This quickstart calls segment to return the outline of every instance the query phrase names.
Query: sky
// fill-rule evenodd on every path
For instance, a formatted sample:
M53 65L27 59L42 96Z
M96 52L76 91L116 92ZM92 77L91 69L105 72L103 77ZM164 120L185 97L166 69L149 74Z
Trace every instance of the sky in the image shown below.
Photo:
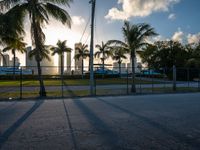
M123 40L122 29L123 24L124 20L129 20L131 24L143 23L147 23L151 25L159 35L149 41L164 40L172 40L181 42L185 44L192 43L200 41L200 9L199 11L200 1L198 0L96 0L95 28L95 44L100 44L102 40L105 42L108 40L114 39ZM91 10L91 4L89 4L89 0L74 0L74 2L70 4L70 8L68 7L60 6L69 12L73 22L71 29L53 20L44 28L44 32L46 35L46 44L55 45L58 39L63 40L67 40L68 45L72 48L74 47L74 43L81 42L89 44L90 36L90 24L86 26L90 18ZM25 40L30 46L31 44L30 35L28 22L25 24L27 33ZM87 26L85 34L82 33ZM81 40L82 34L83 38Z

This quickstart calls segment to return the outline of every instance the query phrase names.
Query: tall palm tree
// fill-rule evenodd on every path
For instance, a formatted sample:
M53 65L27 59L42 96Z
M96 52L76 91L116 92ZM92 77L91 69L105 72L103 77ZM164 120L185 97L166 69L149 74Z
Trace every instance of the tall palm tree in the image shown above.
M157 35L157 34L153 28L148 24L143 23L141 24L131 24L127 21L125 21L123 26L122 29L123 34L125 42L117 40L111 40L110 39L109 44L113 44L118 45L122 47L123 47L123 49L129 50L131 62L132 62L132 86L131 90L132 92L136 92L135 79L135 67L136 51L141 48L145 45L146 45L146 39L149 37Z
M117 61L117 62L119 66L119 73L121 77L121 64L123 59L127 59L126 55L124 55L128 52L126 50L120 47L116 48L115 47L112 57L112 59Z
M60 72L62 76L64 72L64 53L67 52L71 52L72 49L66 46L67 41L66 40L62 41L59 40L57 43L57 47L51 47L51 49L53 52L52 51L52 56L55 56L53 55L58 54L60 58L60 65L59 63L60 67Z
M3 52L11 51L11 52L13 56L13 75L15 79L16 60L16 51L23 53L26 52L26 44L27 43L23 42L23 38L19 37L21 38L15 39L11 39L10 37L9 42L7 40L7 48L6 46L3 50Z
M23 12L27 14L28 14L31 25L31 31L32 43L35 48L36 53L35 54L35 59L37 63L38 72L38 76L40 85L40 92L39 92L41 97L45 97L46 96L46 92L42 76L41 64L40 63L44 57L42 55L44 54L45 48L45 44L44 46L45 40L45 36L42 30L42 28L44 25L49 23L49 16L50 16L64 24L67 24L69 28L71 25L71 19L69 15L66 10L65 10L58 6L62 6L61 5L69 6L69 3L73 1L74 0L22 0L24 1L18 0L2 0L0 3L0 8L2 9L6 7L8 8L9 7L14 5L15 6L11 8L12 11L17 9L19 12ZM25 17L21 18L25 21Z
M100 46L98 43L96 46L96 48L99 50L94 54L95 56L96 57L101 59L103 72L104 72L105 66L105 60L109 58L110 55L111 57L112 52L111 54L111 49L108 44L109 43L105 43L105 45L103 41Z
M81 65L82 71L81 70L82 74L82 78L83 78L84 64L84 59L85 59L90 56L88 48L88 45L86 45L81 43L79 44L78 45L75 49L75 50L79 52L75 55L75 59L77 60L81 59L82 63L81 61L82 67Z

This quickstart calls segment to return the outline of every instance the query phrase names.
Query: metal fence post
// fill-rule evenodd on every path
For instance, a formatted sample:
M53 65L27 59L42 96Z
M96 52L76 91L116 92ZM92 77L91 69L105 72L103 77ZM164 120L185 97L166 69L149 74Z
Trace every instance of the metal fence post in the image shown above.
M94 74L94 96L96 96L96 78Z
M62 92L61 90L62 96L63 99L64 95L64 81L63 76L63 72L62 70L61 77L61 88Z
M188 67L187 70L187 75L188 87L189 89L190 83L190 71Z
M129 81L128 74L128 68L127 71L127 79L126 77L127 81L127 96L129 93L129 83L128 79Z
M142 71L140 69L140 77L139 81L140 87L140 95L142 92L142 82L141 84L142 80Z
M176 76L177 78L176 73L176 67L177 66L173 65L173 91L176 91L176 87L177 89L176 84Z
M200 68L198 71L199 76L198 83L198 89L200 92Z
M22 99L22 66L20 69L20 99Z
M163 76L164 88L164 93L166 89L166 76L165 78L166 74L165 76L166 72L165 68L163 68Z

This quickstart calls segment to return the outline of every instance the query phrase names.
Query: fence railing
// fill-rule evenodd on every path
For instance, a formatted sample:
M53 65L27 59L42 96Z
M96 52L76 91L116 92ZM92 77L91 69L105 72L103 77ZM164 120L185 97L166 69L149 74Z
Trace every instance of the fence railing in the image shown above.
M163 68L158 70L147 68L135 68L134 83L133 81L132 68L107 66L105 68L101 67L95 67L94 69L95 79L94 84L95 82L95 94L99 96L104 95L126 95L133 94L156 93L184 92L196 92L200 91L200 69L190 68ZM42 76L47 94L47 97L52 98L65 97L90 96L90 85L89 79L90 71L87 69L90 67L84 67L84 70L80 67L64 67L63 75L61 72L62 68L53 66L44 66L46 67L41 67L42 71ZM0 99L18 99L35 98L39 97L40 85L38 79L38 74L37 67L25 67L0 67ZM133 82L136 88L136 92L132 93L131 89Z

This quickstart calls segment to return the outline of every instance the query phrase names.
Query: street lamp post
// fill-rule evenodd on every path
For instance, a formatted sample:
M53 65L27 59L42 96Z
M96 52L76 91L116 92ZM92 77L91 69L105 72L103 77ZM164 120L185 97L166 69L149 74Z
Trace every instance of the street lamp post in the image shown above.
M90 49L90 95L93 96L95 95L94 90L94 78L93 65L94 61L93 63L94 59L93 61L94 56L93 58L94 52L94 24L95 10L96 0L90 0L90 2L89 2L92 6L92 12L91 17L92 15L91 20L91 34Z

